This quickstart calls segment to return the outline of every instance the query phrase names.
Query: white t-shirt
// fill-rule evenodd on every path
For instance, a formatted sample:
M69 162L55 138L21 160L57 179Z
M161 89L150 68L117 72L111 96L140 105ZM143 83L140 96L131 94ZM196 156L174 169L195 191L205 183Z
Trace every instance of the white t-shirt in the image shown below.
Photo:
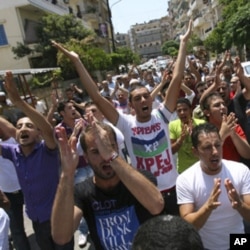
M9 218L6 212L1 208L0 209L0 249L3 250L8 250L9 248L9 239L8 235L9 229Z
M3 192L7 192L9 193L14 192L21 189L19 183L15 168L13 162L7 159L0 156L0 188ZM13 138L9 138L8 140L2 141L1 140L0 144L15 144L17 143L15 139Z
M153 109L151 116L151 120L142 124L136 120L136 116L128 115L119 113L119 118L117 124L117 126L121 131L123 133L129 156L130 156L132 166L138 169L142 169L149 170L157 179L159 191L162 191L175 186L176 179L178 175L172 156L168 125L171 114L163 105L160 105L159 109Z
M250 171L244 164L232 161L222 160L222 168L221 172L215 175L208 175L201 170L200 161L196 163L178 176L176 184L178 204L186 204L191 203L195 204L196 212L207 201L212 191L214 184L214 178L221 178L221 193L218 200L221 204L220 206L213 210L211 214L204 225L199 231L205 248L212 250L224 250L229 249L229 245L230 241L229 234L235 233L237 234L244 233L243 219L237 210L233 209L229 200L226 189L224 185L224 180L229 177L239 195L250 194Z

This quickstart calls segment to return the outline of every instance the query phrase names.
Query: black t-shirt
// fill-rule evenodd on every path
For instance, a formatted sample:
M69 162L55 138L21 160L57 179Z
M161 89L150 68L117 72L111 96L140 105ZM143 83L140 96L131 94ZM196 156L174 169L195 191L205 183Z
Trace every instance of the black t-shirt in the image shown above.
M75 205L81 209L87 222L92 240L94 243L97 250L102 249L112 250L113 249L130 249L131 247L133 238L140 224L153 216L135 199L121 181L113 190L107 192L97 187L93 182L93 178L90 178L85 181L76 185L75 188Z
M240 93L234 97L233 100L234 110L235 114L238 119L238 122L241 127L243 130L246 136L248 143L250 143L250 123L249 119L246 114L246 109L247 105L250 100L246 100L243 94L241 93ZM247 165L250 169L250 160L242 158L241 161Z

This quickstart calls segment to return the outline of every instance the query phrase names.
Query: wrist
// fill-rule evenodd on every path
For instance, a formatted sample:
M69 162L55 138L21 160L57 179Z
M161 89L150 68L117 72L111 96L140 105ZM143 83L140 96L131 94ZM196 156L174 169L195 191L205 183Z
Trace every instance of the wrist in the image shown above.
M110 157L105 161L108 163L110 163L114 161L119 155L118 153L114 151L115 152L112 152Z

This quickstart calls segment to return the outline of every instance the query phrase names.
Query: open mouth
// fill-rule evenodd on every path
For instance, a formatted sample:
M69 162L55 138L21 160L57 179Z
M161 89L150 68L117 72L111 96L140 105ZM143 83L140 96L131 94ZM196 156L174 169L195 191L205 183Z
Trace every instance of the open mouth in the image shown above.
M148 106L144 106L142 109L142 111L148 111Z
M22 139L28 139L30 137L26 134L24 134L19 137Z

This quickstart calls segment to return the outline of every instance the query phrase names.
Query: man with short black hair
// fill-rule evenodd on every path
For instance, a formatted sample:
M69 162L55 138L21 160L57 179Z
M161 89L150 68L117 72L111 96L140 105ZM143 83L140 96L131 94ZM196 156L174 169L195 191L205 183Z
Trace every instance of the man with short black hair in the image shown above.
M180 205L180 214L183 219L192 224L198 229L204 245L205 249L216 250L225 250L229 249L229 235L233 233L240 234L244 234L243 218L250 222L250 171L244 164L232 161L222 159L222 141L218 129L213 125L209 123L196 126L193 130L191 136L194 154L198 156L200 160L178 176L176 184L178 204Z

